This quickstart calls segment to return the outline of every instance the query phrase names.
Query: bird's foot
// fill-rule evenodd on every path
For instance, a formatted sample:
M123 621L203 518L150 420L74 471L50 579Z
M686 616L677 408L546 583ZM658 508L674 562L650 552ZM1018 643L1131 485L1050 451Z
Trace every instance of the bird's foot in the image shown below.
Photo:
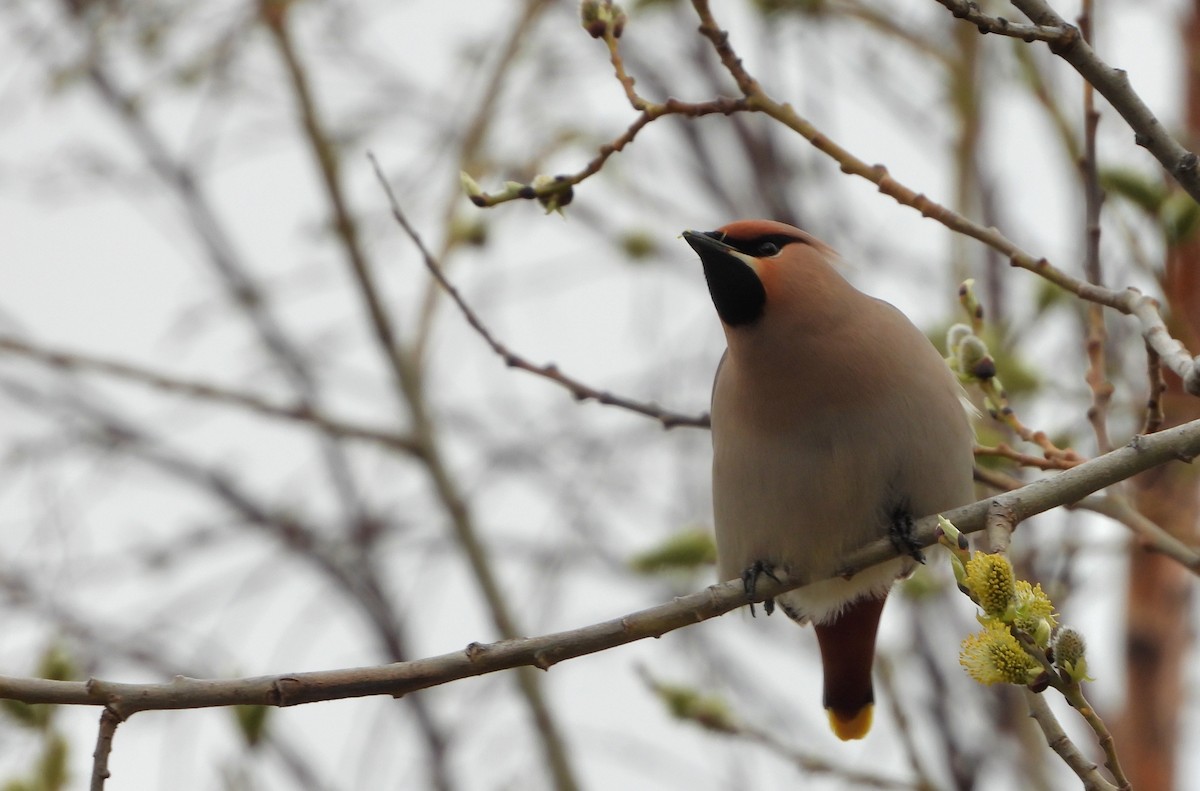
M915 536L915 523L910 512L898 508L893 514L890 522L889 537L890 541L900 554L908 556L922 564L926 562L925 555Z
M755 595L759 576L765 576L776 582L780 581L774 572L775 568L773 564L768 561L758 560L743 570L741 577L745 592L751 596ZM762 601L765 612L769 616L774 612L775 602L773 598L769 598ZM750 610L752 617L756 616L754 602L750 602Z

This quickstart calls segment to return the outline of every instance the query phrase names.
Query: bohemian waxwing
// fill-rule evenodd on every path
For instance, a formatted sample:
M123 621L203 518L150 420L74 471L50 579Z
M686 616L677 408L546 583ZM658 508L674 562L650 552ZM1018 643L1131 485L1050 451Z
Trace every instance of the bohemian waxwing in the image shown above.
M871 726L873 700L871 673L878 622L891 584L914 568L909 554L845 578L830 579L848 553L884 536L919 558L911 543L911 520L972 502L973 433L958 382L932 344L897 308L857 291L834 269L835 251L805 232L775 221L740 221L711 232L685 231L684 238L698 254L728 345L717 371L712 396L713 498L720 579L742 578L750 588L759 574L775 569L817 582L779 597L779 605L794 621L814 623L822 658L825 705L833 732L843 740L862 738Z

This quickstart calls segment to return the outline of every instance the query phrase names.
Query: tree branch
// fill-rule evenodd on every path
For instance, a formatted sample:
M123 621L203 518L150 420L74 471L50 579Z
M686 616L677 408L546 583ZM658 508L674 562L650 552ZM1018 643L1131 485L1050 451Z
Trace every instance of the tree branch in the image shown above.
M62 370L92 372L143 385L162 391L213 402L237 406L265 416L309 424L331 436L369 441L409 454L417 454L415 442L406 435L380 428L356 424L323 414L305 400L292 406L273 403L258 395L209 384L172 377L156 371L122 362L36 345L20 338L0 335L0 351L34 360Z
M379 666L222 680L208 680L177 677L168 683L150 684L120 683L94 679L82 683L31 678L0 677L0 697L24 702L107 706L123 719L143 710L189 709L243 704L285 706L372 695L399 696L456 680L524 666L547 670L556 663L665 633L724 614L749 603L775 597L813 581L780 577L779 581L763 577L751 597L739 580L724 582L673 601L590 626L531 638L510 639L490 644L472 643L464 650L425 659ZM1200 420L1136 439L1128 445L1056 475L946 513L964 534L984 529L987 512L1002 510L1015 523L1058 506L1075 503L1089 494L1155 466L1177 459L1189 460L1200 453ZM882 538L849 555L835 576L847 576L896 556L897 550L890 538ZM921 547L937 542L938 519L929 515L917 521L913 537Z
M90 785L90 791L103 791L106 781L111 775L108 766L108 762L116 730L122 720L111 708L105 707L100 716L96 746L93 755L93 768Z
M1030 25L1012 22L1003 17L989 15L982 12L977 3L972 0L937 0L957 18L961 18L975 25L981 34L994 34L1021 39L1028 43L1035 41L1044 41L1053 46L1062 44L1072 33L1058 26Z
M1065 21L1043 0L1011 0L1036 25L1057 27L1067 33L1061 41L1050 43L1051 51L1072 65L1080 75L1108 100L1134 131L1136 144L1146 148L1193 198L1200 202L1200 159L1171 136L1154 114L1133 89L1125 71L1111 67L1098 57L1076 28Z
M1044 733L1048 745L1076 774L1083 782L1084 788L1088 791L1117 791L1117 787L1103 778L1097 765L1088 759L1068 737L1043 696L1025 687L1022 691L1029 708L1030 714Z
M375 157L368 153L378 180L388 199L393 217L418 249L428 271L451 298L467 322L507 366L517 368L547 379L566 389L579 401L594 400L602 404L615 406L656 419L667 429L680 426L706 428L710 426L709 415L691 416L669 411L655 405L637 401L594 388L564 373L554 364L538 365L517 354L495 337L446 276L439 264L405 216Z

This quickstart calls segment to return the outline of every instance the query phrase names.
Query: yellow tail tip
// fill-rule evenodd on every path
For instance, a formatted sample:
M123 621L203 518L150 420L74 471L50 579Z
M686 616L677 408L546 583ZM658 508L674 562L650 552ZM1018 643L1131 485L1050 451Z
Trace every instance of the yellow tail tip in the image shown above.
M862 739L870 730L873 719L873 704L868 704L849 717L845 717L832 709L826 709L831 728L836 736L843 741Z

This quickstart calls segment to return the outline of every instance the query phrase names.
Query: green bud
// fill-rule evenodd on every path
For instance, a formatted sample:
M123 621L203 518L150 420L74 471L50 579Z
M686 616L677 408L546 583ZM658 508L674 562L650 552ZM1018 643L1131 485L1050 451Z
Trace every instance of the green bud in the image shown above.
M456 216L450 223L448 234L450 239L455 243L459 243L475 247L484 247L488 241L488 225L479 219L470 219ZM477 218L478 214L472 216Z
M627 21L627 16L623 9L611 0L582 0L580 7L580 18L582 26L593 38L603 38L610 29L614 38L620 38Z
M562 213L562 208L571 203L574 197L573 186L568 183L567 177L561 175L552 177L545 175L537 175L530 184L536 195L538 201L548 214L555 211Z
M965 339L973 334L971 329L968 325L961 323L956 323L949 328L946 337L946 350L949 355L957 356L957 349Z
M472 199L483 196L483 191L480 186L472 176L465 171L460 171L460 181L465 194Z
M994 377L996 372L996 366L985 342L976 335L972 334L962 339L958 347L957 359L959 373L979 379L984 380Z
M939 514L937 517L939 525L937 535L939 544L949 549L955 562L954 566L957 578L959 571L970 558L969 543L967 539L950 520ZM964 580L959 579L960 586Z
M1033 637L1036 644L1043 647L1049 644L1052 634L1052 627L1049 621L1045 619L1038 619L1033 633Z
M1181 191L1172 194L1162 205L1160 211L1161 224L1168 243L1174 245L1184 243L1193 236L1200 220L1200 205L1187 193Z
M634 230L623 235L620 240L620 246L627 257L633 261L640 262L653 257L658 253L658 247L653 236L646 231Z
M1077 683L1087 680L1091 680L1087 675L1086 644L1082 635L1073 629L1069 628L1062 628L1054 639L1054 661L1057 668L1073 681Z
M690 529L672 535L655 547L634 557L630 562L632 569L638 573L649 574L675 569L690 570L703 566L710 566L716 562L716 546L712 535L708 530L698 529Z
M1132 202L1149 214L1158 214L1168 195L1161 179L1154 175L1131 169L1106 169L1099 172L1100 185L1106 192L1117 195Z
M265 733L268 717L271 711L271 707L263 705L252 705L246 704L233 707L233 711L239 731L249 747L256 747L261 741Z
M724 701L713 696L705 696L690 688L676 685L656 684L655 690L674 716L680 719L690 720L710 730L729 733L735 731L737 727L733 717Z

